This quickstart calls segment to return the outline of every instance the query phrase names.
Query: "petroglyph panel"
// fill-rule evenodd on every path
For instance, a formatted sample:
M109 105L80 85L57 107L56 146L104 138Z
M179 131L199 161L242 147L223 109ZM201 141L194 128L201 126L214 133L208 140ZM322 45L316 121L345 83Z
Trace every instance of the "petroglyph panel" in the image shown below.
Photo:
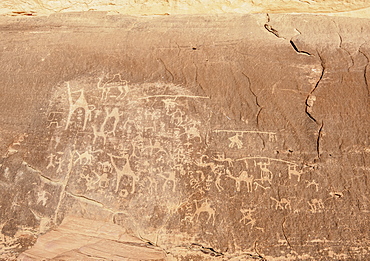
M369 174L367 60L368 54L367 23L357 21L362 41L353 42L345 20L313 17L294 17L257 15L252 17L212 18L206 22L205 17L123 18L119 22L103 15L85 21L72 15L72 19L53 18L53 29L37 28L43 31L34 39L34 29L20 21L5 25L1 34L18 40L13 42L0 41L5 46L2 63L8 66L3 77L4 95L12 97L13 102L0 103L1 128L0 195L1 258L10 258L30 248L41 234L53 232L66 220L80 220L82 225L93 220L114 225L141 240L140 247L155 246L175 260L205 260L218 257L240 260L257 259L306 260L364 258L368 256L369 189L366 182ZM39 45L52 39L62 41L41 51ZM279 32L276 26L282 24L294 21L296 29L286 26ZM83 247L77 251L79 258L92 249ZM19 53L24 44L21 39L27 39L27 51ZM319 22L328 26L325 30L314 27ZM58 252L54 257L72 255ZM83 26L75 26L76 20L80 19ZM23 35L16 34L22 24ZM23 78L19 76L19 65L23 70ZM9 85L19 79L18 85Z

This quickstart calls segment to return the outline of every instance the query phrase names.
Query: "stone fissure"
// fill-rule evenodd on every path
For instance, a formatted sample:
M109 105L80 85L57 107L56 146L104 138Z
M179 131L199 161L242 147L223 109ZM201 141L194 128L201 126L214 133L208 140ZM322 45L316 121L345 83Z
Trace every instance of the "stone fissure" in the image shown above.
M314 116L313 118L312 112L313 106L316 99L316 95L315 97L313 94L316 90L318 87L320 83L323 78L325 71L325 65L320 54L318 52L318 56L320 59L321 64L320 62L322 68L320 76L314 87L312 89L307 96L305 103L306 105L305 112L311 120L313 120L315 123L320 124Z
M250 78L243 72L242 71L242 76L243 74L246 78L248 82L248 86L249 90L254 97L255 99L255 103L257 107L256 120L257 129L259 126L259 116L263 108L262 105L261 107L258 101L258 98L254 91L252 90L252 86Z
M321 124L320 128L319 128L317 140L316 144L317 156L319 160L321 158L321 154L320 147L321 143L319 142L321 142L322 132L324 124L323 120L321 123Z
M279 38L285 39L285 38L280 36L279 32L269 24L271 20L270 17L270 16L267 12L266 17L267 15L267 21L264 25L264 27L266 30L274 35Z
M367 78L367 70L369 65L369 61L370 61L368 56L364 53L366 52L361 51L361 49L364 44L363 44L359 47L358 52L360 53L366 58L367 62L365 66L364 65L363 79L364 77L365 87L367 91L368 96L370 96L370 90Z

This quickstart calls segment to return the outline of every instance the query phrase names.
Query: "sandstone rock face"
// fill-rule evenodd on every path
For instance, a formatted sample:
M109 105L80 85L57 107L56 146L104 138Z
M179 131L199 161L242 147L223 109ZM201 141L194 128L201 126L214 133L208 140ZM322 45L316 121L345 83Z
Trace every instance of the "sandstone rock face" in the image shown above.
M211 1L182 0L178 1L168 0L164 1L154 0L143 0L139 1L121 0L62 0L58 1L40 0L7 0L0 3L0 14L27 16L44 15L61 12L92 11L107 11L113 13L140 15L147 14L196 14L247 13L288 13L292 12L303 13L328 13L348 16L369 17L370 6L367 0L348 0L344 1L340 0L241 0L229 1L225 0Z
M1 77L0 132L1 258L28 260L52 259L57 260L125 260L129 259L186 260L224 259L229 260L365 260L369 258L369 142L369 20L305 15L231 15L134 17L124 16L108 16L103 13L75 13L36 18L0 18ZM129 256L133 244L140 254L150 252L151 257ZM75 236L84 242L64 243ZM58 237L66 239L51 244Z

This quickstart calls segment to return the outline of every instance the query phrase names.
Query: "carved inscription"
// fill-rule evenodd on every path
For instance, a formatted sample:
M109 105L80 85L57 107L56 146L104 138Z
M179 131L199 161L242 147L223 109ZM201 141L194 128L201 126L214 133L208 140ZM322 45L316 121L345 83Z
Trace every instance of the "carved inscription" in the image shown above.
M248 149L255 140L262 140L265 146L280 146L279 133L275 131L261 131L242 123L238 129L234 129L225 123L225 130L214 126L213 112L209 111L209 97L193 94L176 85L159 83L131 84L118 74L85 80L64 82L57 87L55 97L52 101L45 122L50 135L48 148L43 171L43 183L58 187L58 198L48 192L37 191L37 205L44 206L52 199L58 202L52 220L57 223L64 210L63 203L73 200L84 214L92 207L99 207L111 217L113 222L128 222L117 218L117 213L127 213L140 219L152 216L148 223L153 222L153 216L158 216L158 224L167 220L174 220L171 226L191 231L193 227L201 226L208 231L214 231L216 222L224 222L231 217L223 210L231 205L238 211L233 221L246 227L250 233L263 233L265 229L259 222L259 212L264 210L297 212L304 211L313 215L324 210L324 204L318 199L295 199L295 191L305 189L318 193L321 185L312 174L314 170L311 166L277 157L269 150L260 155L253 155ZM280 193L279 186L289 188ZM152 215L142 214L142 208Z

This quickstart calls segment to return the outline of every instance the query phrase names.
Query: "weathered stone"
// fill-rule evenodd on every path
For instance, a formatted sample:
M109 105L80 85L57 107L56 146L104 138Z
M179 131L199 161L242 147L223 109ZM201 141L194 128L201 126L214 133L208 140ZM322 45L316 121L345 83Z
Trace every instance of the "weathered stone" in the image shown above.
M168 0L164 1L154 0L143 0L139 1L121 0L109 1L111 0L70 0L66 1L32 0L9 0L0 2L0 14L15 16L33 16L46 15L63 12L90 11L106 11L112 14L151 15L198 14L209 14L240 13L244 14L251 13L315 13L345 16L363 17L365 18L369 17L370 6L367 0L348 0L344 1L338 0L242 0L232 1L222 0L214 1L206 0L202 1L192 0Z
M24 252L21 258L71 260L89 255L94 260L104 259L135 258L130 245L116 247L119 235L131 235L141 239L136 247L169 260L204 260L221 257L233 260L263 259L272 260L288 260L367 259L369 255L369 189L367 183L369 172L369 102L368 73L370 27L367 19L354 19L307 15L244 15L139 17L109 16L103 13L77 13L35 18L0 18L0 42L2 74L0 78L1 93L0 112L1 120L0 161L2 258L8 260ZM63 238L57 245L48 245L58 235ZM84 232L89 227L100 235ZM109 230L106 235L100 224ZM69 243L72 236L76 242Z

